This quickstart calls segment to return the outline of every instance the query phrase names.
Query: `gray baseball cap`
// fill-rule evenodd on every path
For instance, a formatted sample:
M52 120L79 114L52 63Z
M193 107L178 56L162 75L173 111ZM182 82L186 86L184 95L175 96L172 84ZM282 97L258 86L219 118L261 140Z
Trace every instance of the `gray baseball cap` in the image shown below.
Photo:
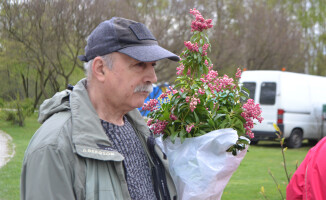
M119 52L127 55L137 60L144 62L149 62L156 61L167 58L174 61L179 61L180 59L178 56L167 50L159 46L157 40L147 28L144 24L140 23L130 20L122 18L117 17L113 17L112 19L104 21L97 26L92 32L89 36L87 40L87 44L85 48L85 55L78 56L79 60L87 62L93 59L98 56L102 56L114 52Z

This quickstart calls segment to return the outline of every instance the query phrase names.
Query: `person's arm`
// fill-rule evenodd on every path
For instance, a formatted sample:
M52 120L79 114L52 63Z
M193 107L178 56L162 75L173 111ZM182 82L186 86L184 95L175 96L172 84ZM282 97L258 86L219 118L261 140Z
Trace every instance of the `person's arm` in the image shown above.
M290 182L287 187L286 190L286 199L289 200L298 200L303 199L303 194L305 186L305 179L306 167L310 156L309 151L304 160L300 165L291 178Z
M55 148L51 146L47 146L32 153L28 157L26 161L23 165L21 180L21 200L53 200L68 199L72 200L76 198L75 197L73 189L72 176L71 171L70 162L64 154Z
M307 170L306 181L307 199L322 200L326 199L325 187L326 183L326 161L325 157L326 147L326 137L319 142L317 144L312 150L309 150L313 153Z

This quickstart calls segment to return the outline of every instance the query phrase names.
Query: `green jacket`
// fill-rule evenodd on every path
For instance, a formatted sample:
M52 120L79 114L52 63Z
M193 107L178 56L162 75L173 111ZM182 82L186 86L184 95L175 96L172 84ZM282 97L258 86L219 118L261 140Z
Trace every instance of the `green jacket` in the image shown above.
M23 164L21 179L21 199L46 200L72 199L103 200L127 200L131 199L128 191L123 163L124 157L119 153L109 148L102 147L111 147L112 142L108 138L104 131L99 118L89 99L87 91L85 87L86 82L83 78L73 89L73 91L67 90L55 94L52 98L47 100L41 105L39 113L39 122L43 124L33 136L25 153ZM168 164L165 156L157 145L150 147L148 141L151 134L137 108L127 113L128 119L134 128L136 133L139 137L146 151L150 167L152 170L154 187L160 195L160 199L176 199L176 190L168 170ZM167 185L159 184L165 180Z

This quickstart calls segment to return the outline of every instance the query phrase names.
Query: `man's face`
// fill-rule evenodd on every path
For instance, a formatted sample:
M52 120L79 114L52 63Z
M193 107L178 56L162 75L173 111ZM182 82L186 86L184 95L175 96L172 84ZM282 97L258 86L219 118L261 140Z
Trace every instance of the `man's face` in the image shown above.
M105 86L107 90L106 95L107 102L119 109L127 111L143 106L144 101L150 93L152 88L152 84L156 82L157 79L154 68L157 62L144 62L138 61L124 54L120 53L113 53L113 68L106 73L105 82Z

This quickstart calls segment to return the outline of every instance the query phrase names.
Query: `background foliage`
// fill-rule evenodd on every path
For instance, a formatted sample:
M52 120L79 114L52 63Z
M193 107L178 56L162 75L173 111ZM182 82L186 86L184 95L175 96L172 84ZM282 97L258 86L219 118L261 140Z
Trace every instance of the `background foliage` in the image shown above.
M282 165L283 161L279 142L266 141L262 141L257 145L251 145L245 157L237 170L232 176L223 193L222 200L232 200L236 199L247 200L261 200L265 199L261 193L261 187L265 187L265 194L269 200L281 200L280 196L273 181L268 172L269 168L273 173L275 177L279 182L281 190L285 195L285 190L287 183L287 179ZM0 128L11 136L15 145L15 156L5 166L0 169L0 200L20 200L20 194L19 189L21 169L24 153L31 138L40 125L37 121L37 114L36 114L26 118L26 126L24 127L14 126L9 122L0 119ZM287 165L290 173L295 172L297 160L300 164L311 146L307 146L309 142L305 141L302 147L297 149L288 149L286 152Z
M192 17L188 15L189 9L196 8L205 16L212 18L214 27L209 36L212 46L209 56L214 64L214 70L218 70L220 74L234 72L237 67L251 69L280 69L285 68L289 71L309 73L325 76L326 72L326 22L326 2L322 0L189 0L185 1L175 0L2 0L0 4L0 78L2 82L0 86L0 97L7 101L14 99L20 94L20 99L31 98L35 109L44 99L51 97L54 93L65 88L68 83L75 84L83 75L83 63L78 60L76 56L84 53L85 40L90 33L101 21L116 16L132 19L146 24L156 37L161 45L179 55L184 47L183 42L190 37L189 27ZM159 82L172 82L176 77L175 73L176 63L161 60L157 73Z

